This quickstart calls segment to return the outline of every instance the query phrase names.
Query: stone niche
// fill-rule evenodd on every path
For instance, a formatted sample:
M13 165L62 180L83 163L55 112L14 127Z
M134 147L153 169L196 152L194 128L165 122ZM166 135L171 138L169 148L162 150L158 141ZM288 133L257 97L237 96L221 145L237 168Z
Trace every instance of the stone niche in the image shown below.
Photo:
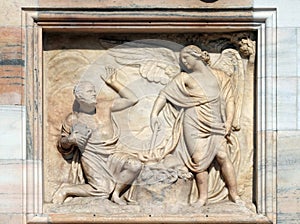
M272 10L199 10L172 10L166 11L143 9L133 11L129 10L33 9L23 9L27 66L27 115L26 210L28 223L276 223L275 185L276 175L276 139L271 132L276 117L273 113L273 70L276 60L272 43L275 15ZM208 201L201 200L200 182L206 179L196 181L197 173L208 170L207 187ZM207 69L205 75L197 80L197 66L192 66L194 59ZM151 124L155 119L153 106L158 104L158 96L164 99L163 106L157 112L159 122ZM195 73L192 83L192 88L177 76L188 77ZM231 135L226 137L226 121L232 115ZM198 46L185 55L181 50L190 45ZM185 117L190 112L190 121ZM220 111L211 110L213 106ZM85 97L83 92L91 94Z

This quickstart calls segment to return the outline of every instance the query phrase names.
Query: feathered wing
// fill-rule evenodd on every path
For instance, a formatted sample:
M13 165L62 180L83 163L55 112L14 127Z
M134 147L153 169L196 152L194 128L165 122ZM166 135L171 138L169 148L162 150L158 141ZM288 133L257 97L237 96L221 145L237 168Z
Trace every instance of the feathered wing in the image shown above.
M143 40L137 41L128 42L113 48L109 49L108 53L113 57L118 64L126 66L130 66L139 67L139 72L142 77L146 79L150 82L160 83L164 85L168 83L173 76L177 75L180 71L179 61L175 51L179 52L182 47L181 45L165 41L149 40Z
M220 56L217 60L212 67L216 69L222 70L225 74L229 76L232 84L233 92L235 100L235 115L233 123L233 127L236 131L240 129L240 120L242 109L243 100L244 94L244 78L245 72L243 62L241 57L238 51L233 49L226 49L224 50L223 50Z

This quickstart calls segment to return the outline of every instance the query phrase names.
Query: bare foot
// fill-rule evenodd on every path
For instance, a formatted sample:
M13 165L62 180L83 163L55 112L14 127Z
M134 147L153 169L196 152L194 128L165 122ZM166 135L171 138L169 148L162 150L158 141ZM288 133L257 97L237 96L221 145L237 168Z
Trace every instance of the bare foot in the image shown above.
M193 203L192 204L193 207L202 207L206 205L207 204L207 200L201 199L199 199L199 200Z
M54 194L52 200L53 203L56 204L62 204L65 200L67 197L67 193L64 188L65 188L66 184L67 183L62 183L60 187L58 189Z
M237 205L242 206L246 206L246 203L239 197L234 200L234 201Z
M134 200L127 200L127 204L130 205L138 205L138 202Z
M112 194L111 201L119 205L127 205L126 201L120 198L116 192L115 192Z
M245 202L237 195L233 196L235 197L231 196L230 197L231 201L237 204L237 205L244 206L245 206Z

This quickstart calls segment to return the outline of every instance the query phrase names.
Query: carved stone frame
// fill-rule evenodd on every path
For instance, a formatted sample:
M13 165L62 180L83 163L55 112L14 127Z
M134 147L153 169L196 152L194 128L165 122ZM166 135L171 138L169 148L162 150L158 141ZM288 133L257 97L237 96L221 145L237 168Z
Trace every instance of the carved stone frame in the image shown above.
M146 217L121 219L122 217L114 218L102 217L95 214L43 214L43 131L44 127L43 106L43 95L44 91L43 84L43 35L44 31L67 32L82 31L80 32L98 32L115 33L138 32L144 33L157 32L202 32L243 31L252 30L257 31L257 55L255 88L256 92L255 107L256 105L255 130L254 142L256 146L254 160L254 200L258 212L262 217L261 221L256 223L276 223L277 199L276 194L277 160L276 155L277 151L276 80L276 9L216 9L212 10L204 9L146 9L133 10L129 8L116 10L111 8L102 9L64 8L22 8L23 47L25 46L23 55L25 61L27 125L26 146L23 150L27 157L23 164L24 176L24 185L23 189L25 222L30 223L157 223L251 223L250 219L238 215L211 217L191 217L190 219L177 217Z

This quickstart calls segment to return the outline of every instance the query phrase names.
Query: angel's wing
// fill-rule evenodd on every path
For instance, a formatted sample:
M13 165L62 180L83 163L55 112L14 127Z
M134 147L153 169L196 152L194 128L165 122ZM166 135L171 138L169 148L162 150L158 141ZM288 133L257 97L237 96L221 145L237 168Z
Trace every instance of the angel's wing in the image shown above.
M224 50L223 50L220 56L217 60L212 67L216 69L222 70L227 75L230 77L233 90L233 92L235 100L235 115L233 123L233 127L236 131L240 129L240 120L242 108L243 99L244 95L244 74L245 72L243 63L242 59L240 55L237 50L231 49L226 49Z
M141 76L151 82L160 83L165 85L169 82L171 78L178 74L180 71L179 59L175 52L179 52L182 47L181 45L171 42L159 40L142 40L136 41L128 42L108 50L108 54L114 57L116 62L122 65L139 67L139 72Z

